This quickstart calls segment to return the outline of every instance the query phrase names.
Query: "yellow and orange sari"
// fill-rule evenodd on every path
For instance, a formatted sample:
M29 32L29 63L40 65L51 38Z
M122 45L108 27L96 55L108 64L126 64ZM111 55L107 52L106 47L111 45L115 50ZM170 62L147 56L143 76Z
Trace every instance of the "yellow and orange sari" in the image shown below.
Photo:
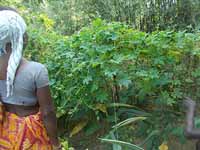
M7 112L5 112L4 117L3 123L1 127L0 136L0 150L51 150L53 149L49 139L47 135L46 130L42 124L41 113L39 113L25 117L20 117L13 113Z

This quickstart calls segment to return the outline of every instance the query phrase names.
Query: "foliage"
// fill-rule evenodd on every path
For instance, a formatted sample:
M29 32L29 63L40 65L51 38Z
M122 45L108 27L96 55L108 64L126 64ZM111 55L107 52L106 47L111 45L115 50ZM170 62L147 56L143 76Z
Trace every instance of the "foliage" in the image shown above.
M158 30L166 30L166 29L194 31L195 30L199 30L200 24L200 15L198 11L200 7L200 2L197 0L124 0L61 0L7 0L0 2L1 5L6 5L13 6L18 8L23 6L29 10L29 12L40 13L44 14L53 20L54 20L54 28L56 32L61 33L66 35L70 35L87 25L96 18L100 18L104 20L111 21L118 21L123 22L137 29L148 32L152 32ZM38 23L32 22L33 24Z
M133 117L146 116L145 120L134 125L139 129L133 132L134 136L144 138L157 130L157 134L150 138L145 144L148 150L152 150L157 149L162 142L169 140L170 136L174 135L182 137L182 129L178 130L177 125L183 123L183 114L180 106L185 95L189 96L195 99L199 99L199 58L200 54L199 47L199 34L193 34L184 32L165 31L149 33L149 34L140 31L134 30L123 24L115 22L110 23L97 19L91 26L83 28L81 31L69 37L60 36L53 32L49 32L34 30L30 30L30 43L27 52L33 58L37 58L37 60L46 64L48 68L51 82L51 88L58 112L57 116L62 120L69 121L67 126L74 127L74 133L70 135L79 132L82 128L85 132L92 133L101 128L97 125L103 120L109 123L115 123L122 119ZM40 51L35 52L30 49L34 47ZM113 103L121 104L113 107Z
M120 0L86 0L86 7L90 7L86 11L90 14L95 14L109 21L111 20L123 22L132 26L135 28L145 31L150 32L157 30L161 30L170 28L171 29L186 29L188 25L194 27L198 25L199 21L199 13L197 13L199 8L199 1L193 0L128 0L124 1Z
M110 140L110 139L100 139L105 142L112 143L112 144L115 143L115 144L119 144L120 145L126 146L129 147L130 150L145 150L143 148L138 147L137 145L130 144L131 143L123 142L123 141L118 141L118 140ZM113 149L113 150L117 150L117 149ZM119 149L118 150L119 150Z
M151 32L157 30L171 29L180 30L186 30L191 31L194 29L198 29L200 24L200 15L198 12L200 6L200 2L197 0L134 0L125 0L127 1L119 0L58 0L44 0L37 4L33 1L29 2L28 7L32 8L33 5L41 7L41 11L47 13L51 18L55 20L56 24L56 30L61 31L65 34L69 34L73 33L93 20L98 17L108 21L118 21L123 22L132 26L133 27L143 31ZM38 10L38 7L35 8Z
M118 21L123 22L143 31L151 32L157 30L171 29L180 30L186 30L191 31L194 29L198 29L200 24L200 15L198 12L200 5L199 0L136 0L125 0L127 1L119 0L69 0L65 1L61 0L53 0L49 1L47 0L45 10L56 22L58 27L59 32L61 28L65 33L72 33L81 27L86 25L93 20L98 17L104 19L108 21Z

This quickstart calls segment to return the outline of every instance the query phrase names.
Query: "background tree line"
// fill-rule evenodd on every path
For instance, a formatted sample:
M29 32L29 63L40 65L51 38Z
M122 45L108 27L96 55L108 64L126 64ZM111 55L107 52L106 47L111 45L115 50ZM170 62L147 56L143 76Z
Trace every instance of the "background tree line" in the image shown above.
M56 31L69 35L80 29L82 27L87 25L93 20L98 17L105 20L110 21L117 21L124 22L135 28L143 31L150 32L157 30L163 30L167 29L182 30L193 31L199 29L200 18L200 14L198 10L200 9L200 0L22 0L20 3L19 0L6 0L2 3L22 5L28 7L30 11L44 12L48 14L49 17L55 20L55 27Z

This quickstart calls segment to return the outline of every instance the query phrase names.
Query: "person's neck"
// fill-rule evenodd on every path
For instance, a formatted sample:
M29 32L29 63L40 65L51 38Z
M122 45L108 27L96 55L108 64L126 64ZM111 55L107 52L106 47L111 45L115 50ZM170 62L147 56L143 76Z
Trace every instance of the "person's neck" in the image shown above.
M6 47L6 49L7 53L2 55L1 57L0 55L0 68L4 68L7 67L8 63L11 53L12 50L10 45L8 44ZM22 57L21 61L26 61L26 59Z
M8 59L9 61L10 54L5 54L1 56L0 57L0 67L3 67L7 65L8 63Z

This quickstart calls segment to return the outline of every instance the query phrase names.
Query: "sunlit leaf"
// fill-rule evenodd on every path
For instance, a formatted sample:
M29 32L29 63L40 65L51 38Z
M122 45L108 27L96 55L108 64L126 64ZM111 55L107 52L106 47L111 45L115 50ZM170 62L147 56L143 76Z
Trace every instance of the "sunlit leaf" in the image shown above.
M168 145L165 143L163 143L159 146L159 150L168 150Z
M78 133L87 125L88 121L89 120L84 120L80 122L76 125L75 126L70 133L70 137L71 137L76 134Z
M95 108L96 109L101 111L102 112L107 114L108 112L107 113L107 108L105 104L97 104Z

